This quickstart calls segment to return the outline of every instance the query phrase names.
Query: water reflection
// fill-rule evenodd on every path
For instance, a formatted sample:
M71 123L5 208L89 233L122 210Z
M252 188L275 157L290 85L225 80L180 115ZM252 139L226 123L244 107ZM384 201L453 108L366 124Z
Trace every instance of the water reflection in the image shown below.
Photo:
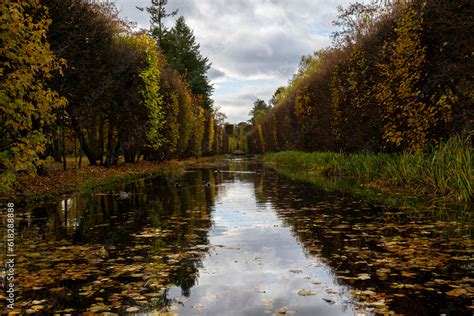
M473 224L440 219L428 213L410 213L373 206L349 196L343 196L315 190L307 185L293 181L272 172L261 170L255 180L255 187L263 202L270 202L278 215L291 228L298 240L304 244L305 251L320 258L326 265L331 267L340 284L344 284L352 288L351 294L360 300L360 305L379 313L393 312L410 315L435 315L439 314L456 315L470 314L472 310L471 300L474 292L473 283L472 256L473 244L469 234Z
M187 173L178 179L172 179L161 177L118 186L108 191L70 197L55 204L36 206L19 211L20 222L18 226L19 235L17 247L17 291L20 300L16 306L27 312L80 312L88 310L93 312L110 311L120 312L161 308L172 303L167 297L168 285L178 286L185 295L189 295L189 291L196 283L201 260L208 248L208 232L211 225L210 212L219 188L211 170L202 170L198 172ZM117 199L115 194L119 191L128 192L128 199ZM176 186L176 180L183 184Z
M212 215L215 223L209 234L209 240L212 247L210 253L203 259L199 285L192 289L190 297L183 300L178 290L169 292L175 297L184 301L179 310L179 315L194 315L199 311L206 315L262 315L275 313L279 310L300 315L336 315L353 314L346 288L338 286L334 281L334 276L329 269L314 257L306 255L301 245L296 243L291 229L280 220L270 204L262 203L256 199L253 181L255 173L224 173L225 193L218 195Z
M19 214L17 256L17 290L19 301L16 306L24 312L52 313L103 312L140 312L169 311L184 315L260 315L280 313L303 315L338 315L393 311L412 315L453 314L466 314L472 292L472 271L469 266L472 244L468 233L470 225L410 216L399 211L368 205L351 197L328 193L278 175L252 160L239 159L220 166L189 170L184 175L141 180L128 184L118 184L109 190L68 197L54 204L25 207ZM116 193L121 191L129 193L126 199L117 198Z

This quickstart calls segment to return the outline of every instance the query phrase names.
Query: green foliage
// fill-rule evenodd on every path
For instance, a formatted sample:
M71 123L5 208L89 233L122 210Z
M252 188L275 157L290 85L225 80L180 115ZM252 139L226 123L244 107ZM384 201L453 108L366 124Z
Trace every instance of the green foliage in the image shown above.
M18 3L9 0L2 7L1 111L2 130L0 164L3 192L11 187L18 172L35 173L50 154L57 161L62 161L66 169L66 155L85 154L91 165L111 166L118 163L122 154L126 163L134 163L142 159L159 160L183 158L213 153L216 131L223 122L216 123L210 95L212 91L206 72L210 66L207 58L202 57L192 31L181 17L169 32L163 25L163 19L177 13L166 13L166 0L154 0L148 11L152 16L154 35L162 40L160 48L156 40L143 32L132 32L131 23L120 19L113 3L82 0L41 0L29 0Z
M205 110L199 106L194 106L194 116L191 137L189 151L192 156L202 156L202 144L204 135L205 123Z
M260 99L257 99L254 103L252 110L249 113L250 118L251 116L250 123L255 126L260 123L261 123L265 116L270 112L271 108L271 106L267 105L265 101Z
M146 35L136 37L137 42L145 51L145 63L139 75L143 82L143 85L140 91L143 99L143 104L148 110L149 121L148 122L148 128L146 135L149 143L148 145L155 149L159 148L162 144L164 140L160 132L164 124L164 116L162 106L162 100L159 91L160 69L158 54L156 47L156 42Z
M163 97L163 108L165 116L165 122L161 129L161 133L164 138L164 142L157 152L159 160L174 158L178 156L182 158L189 146L189 139L191 131L192 119L193 119L191 110L192 104L192 99L190 90L185 81L171 68L165 64L165 68L162 72L161 77L161 85L160 90Z
M429 171L427 175L427 180L432 188L441 194L454 195L460 200L471 202L474 189L474 161L472 145L472 139L456 136L451 138L446 142L441 144L438 149L434 151L429 157L431 161L429 165Z
M204 97L206 108L210 108L212 104L210 97L212 92L212 88L207 77L206 73L210 66L208 59L203 57L200 52L200 47L196 40L192 30L185 22L184 18L180 17L169 31L165 33L160 45L164 52L170 65L179 73L185 76L193 93Z
M179 139L177 147L178 153L180 157L184 157L189 147L189 143L192 136L193 120L193 100L192 93L187 83L183 80L179 82L182 82L183 88L179 90L181 92L178 94L179 106L178 124L179 126Z
M360 182L376 184L382 182L393 189L400 188L420 194L429 194L443 196L449 200L469 204L472 200L474 177L474 171L472 143L470 139L457 137L457 136L440 145L439 149L433 150L428 156L420 153L389 154L383 153L375 154L369 153L351 154L328 152L318 152L308 153L289 151L265 155L265 160L309 173L314 177L320 176L340 177L355 179Z
M15 174L21 170L33 174L44 161L40 155L44 153L47 137L44 132L44 126L53 120L52 110L65 105L65 100L59 97L57 93L46 86L45 81L51 78L52 72L59 67L59 62L51 51L46 39L46 33L51 22L47 14L47 10L36 0L17 2L8 0L2 4L0 19L1 30L0 40L1 44L0 85L0 101L2 105L0 114L1 126L1 142L0 167L2 171L0 175L1 184L0 190L7 193L15 181Z
M212 153L213 151L215 128L214 113L207 111L205 119L205 128L203 141L202 146L203 144L202 149L203 155L208 155Z

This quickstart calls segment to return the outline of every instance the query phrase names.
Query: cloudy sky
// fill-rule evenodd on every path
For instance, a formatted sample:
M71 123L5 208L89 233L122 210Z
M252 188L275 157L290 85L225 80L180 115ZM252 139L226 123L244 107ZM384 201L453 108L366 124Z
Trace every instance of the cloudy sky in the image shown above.
M226 115L229 122L234 123L248 120L248 114L254 101L258 98L269 100L276 88L287 83L292 74L296 71L301 56L330 45L330 35L334 28L331 23L337 15L337 5L347 6L350 0L178 0L168 0L169 11L179 8L179 14L184 16L188 25L194 30L195 37L201 46L201 52L213 63L209 75L214 86L214 102ZM121 16L137 23L138 28L149 28L149 18L147 13L137 10L135 6L146 7L150 5L151 0L114 0Z

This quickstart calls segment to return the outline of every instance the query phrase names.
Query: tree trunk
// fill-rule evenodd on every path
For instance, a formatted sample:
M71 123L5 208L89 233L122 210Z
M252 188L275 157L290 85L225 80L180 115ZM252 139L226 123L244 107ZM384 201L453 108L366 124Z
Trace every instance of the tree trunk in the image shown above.
M104 121L101 116L99 119L99 134L98 147L99 145L98 153L98 157L100 161L100 165L103 165L104 163Z
M66 155L65 144L65 130L64 126L65 112L64 107L62 112L61 119L61 123L62 149L63 168L64 171L66 171L67 167Z
M80 146L82 150L88 159L91 166L93 166L97 165L96 158L93 153L90 149L86 140L85 139L84 135L81 130L75 117L71 112L70 114L72 127L76 135L79 140Z

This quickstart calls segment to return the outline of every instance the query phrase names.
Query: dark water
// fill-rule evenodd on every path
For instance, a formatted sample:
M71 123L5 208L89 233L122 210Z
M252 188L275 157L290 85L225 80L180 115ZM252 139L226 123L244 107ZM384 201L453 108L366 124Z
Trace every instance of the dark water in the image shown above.
M471 315L473 310L472 240L469 233L470 225L425 215L415 215L368 204L351 197L322 191L276 174L255 161L231 160L223 167L189 170L182 176L159 177L130 184L118 184L115 188L98 192L73 196L52 205L30 205L17 209L18 225L16 275L17 311L42 314L59 313L149 313L168 312L180 315L270 315L281 313L291 315L362 315L394 313L412 315ZM120 200L113 196L118 191L127 191L130 197Z

